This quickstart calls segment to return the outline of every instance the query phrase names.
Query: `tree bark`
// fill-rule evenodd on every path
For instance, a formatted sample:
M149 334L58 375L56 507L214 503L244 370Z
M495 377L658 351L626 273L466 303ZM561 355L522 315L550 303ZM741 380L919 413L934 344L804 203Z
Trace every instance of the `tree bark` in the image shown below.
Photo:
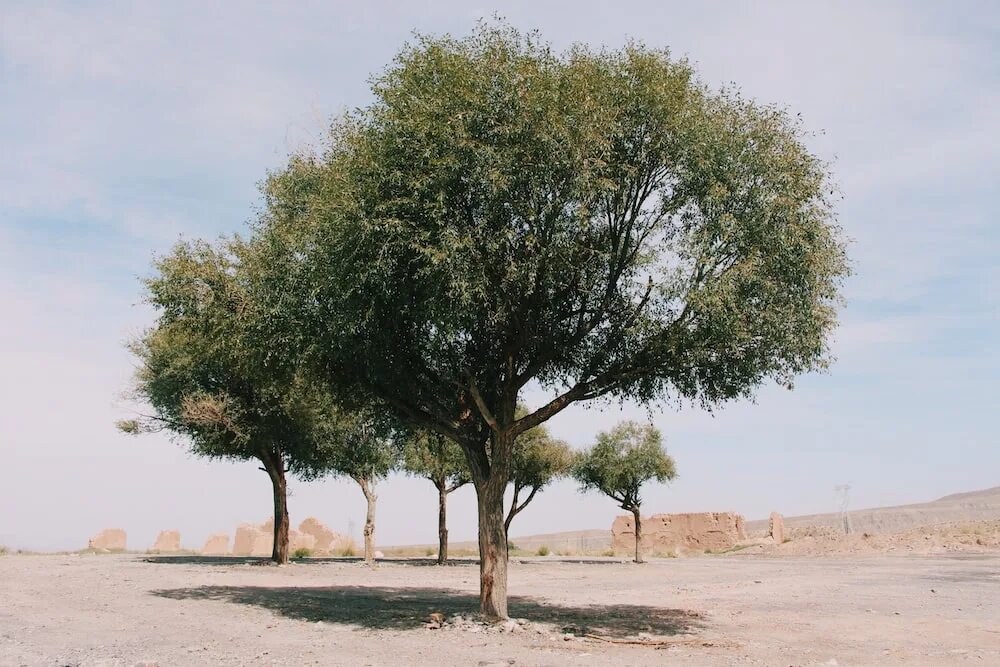
M506 477L492 476L483 483L476 483L478 506L481 590L480 605L481 612L487 619L500 620L508 618L507 593L507 536L504 524L503 497L506 484Z
M366 519L363 532L364 538L364 558L366 563L370 565L374 565L374 541L376 496L367 478L360 478L357 480L366 498L367 504Z
M641 528L641 520L639 508L633 508L632 511L634 517L635 527L635 563L643 563Z
M437 559L437 564L442 565L447 563L448 555L447 505L447 499L448 491L446 485L446 481L438 485L439 497L438 531L439 537L439 549Z
M287 486L285 474L284 463L281 457L272 455L263 457L264 468L272 482L274 512L273 543L271 560L280 565L287 564L289 559L289 518L287 504Z

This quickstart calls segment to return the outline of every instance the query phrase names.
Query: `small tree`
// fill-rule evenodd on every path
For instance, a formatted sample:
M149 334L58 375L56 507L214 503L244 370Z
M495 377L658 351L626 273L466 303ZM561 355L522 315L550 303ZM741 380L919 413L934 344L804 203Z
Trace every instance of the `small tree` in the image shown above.
M167 429L187 443L194 454L209 458L258 461L271 480L274 509L273 561L280 564L288 562L287 472L308 476L317 464L319 426L328 418L327 397L299 373L285 373L262 362L254 347L245 344L249 303L246 280L238 255L246 248L236 241L216 248L203 243L177 245L172 253L156 262L157 275L146 281L148 300L158 312L157 324L129 346L140 362L135 378L135 397L151 405L153 414L118 422L118 429L133 434Z
M504 522L504 527L509 539L510 525L515 516L525 509L539 491L557 478L568 474L572 466L574 458L573 452L567 443L552 437L545 426L537 426L520 435L515 442L511 472L511 483L513 490L513 497ZM521 493L528 491L528 495L521 500Z
M663 483L676 477L674 461L663 449L660 432L652 425L641 425L634 422L623 422L610 431L597 434L597 443L580 457L572 473L582 486L582 490L598 490L618 502L621 507L633 514L635 525L635 563L643 563L643 558L641 546L640 487L652 479Z
M408 474L425 478L433 483L438 492L438 526L439 546L437 564L445 564L448 558L447 495L472 481L465 457L460 447L447 437L432 431L422 430L414 430L406 437L403 448L403 468Z
M394 470L400 464L400 448L391 423L371 407L355 408L350 411L330 405L331 416L325 423L323 441L316 456L320 461L313 469L315 478L326 474L343 475L351 478L357 483L366 499L366 517L363 531L364 541L364 560L370 565L374 563L376 501L375 484Z

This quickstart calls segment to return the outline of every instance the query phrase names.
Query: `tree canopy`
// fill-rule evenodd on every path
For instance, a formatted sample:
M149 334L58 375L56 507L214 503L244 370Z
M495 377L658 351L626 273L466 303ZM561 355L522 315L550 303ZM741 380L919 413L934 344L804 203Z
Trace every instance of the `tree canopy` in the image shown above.
M471 478L465 457L460 447L453 441L438 433L421 429L410 430L405 437L402 448L402 470L408 474L430 480L440 490L451 492L470 482Z
M637 510L642 502L640 494L642 485L649 481L665 482L674 479L676 473L674 460L664 451L660 431L654 427L633 422L623 422L611 430L599 433L594 445L580 456L574 467L573 474L584 490L596 490L615 500L624 509L630 511Z

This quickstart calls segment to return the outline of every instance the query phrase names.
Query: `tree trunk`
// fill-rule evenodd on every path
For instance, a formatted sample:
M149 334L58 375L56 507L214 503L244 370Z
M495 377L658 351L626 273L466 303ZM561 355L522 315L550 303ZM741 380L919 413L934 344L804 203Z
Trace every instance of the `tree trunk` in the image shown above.
M367 504L366 519L363 532L364 538L364 557L366 562L370 565L374 565L374 541L376 496L370 485L369 480L365 478L361 478L357 480L366 498Z
M641 520L639 508L634 508L632 511L634 517L635 527L635 563L643 563L641 528Z
M448 544L447 515L447 498L448 492L445 482L438 486L439 496L439 510L438 521L439 549L437 559L437 563L440 565L446 564L448 557Z
M506 476L494 475L483 483L476 483L478 506L481 589L480 605L482 614L489 619L499 620L508 618L507 595L507 538L504 524L503 497L506 484Z
M281 457L266 457L263 461L265 470L268 474L272 483L274 512L273 543L271 560L280 565L287 564L289 559L289 518L287 506L287 487L284 466L284 462Z

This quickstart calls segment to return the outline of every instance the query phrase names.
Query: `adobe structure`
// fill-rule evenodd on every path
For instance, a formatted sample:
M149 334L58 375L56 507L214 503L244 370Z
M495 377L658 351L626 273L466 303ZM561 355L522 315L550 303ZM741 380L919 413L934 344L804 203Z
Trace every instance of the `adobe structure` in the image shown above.
M289 550L292 554L299 549L308 549L316 555L328 555L348 542L346 538L332 531L316 518L310 517L301 523L298 530L289 528ZM269 519L261 524L241 524L236 530L232 554L238 556L270 556L272 552L274 519Z
M126 542L127 538L125 530L116 528L104 529L88 541L88 549L103 551L122 551L126 549Z
M665 553L677 550L690 550L699 551L727 549L746 539L743 516L727 512L706 512L699 513L659 514L641 518L642 545L647 554ZM633 553L635 548L635 534L634 519L632 515L625 515L615 518L612 527L612 547L616 555L625 555Z

